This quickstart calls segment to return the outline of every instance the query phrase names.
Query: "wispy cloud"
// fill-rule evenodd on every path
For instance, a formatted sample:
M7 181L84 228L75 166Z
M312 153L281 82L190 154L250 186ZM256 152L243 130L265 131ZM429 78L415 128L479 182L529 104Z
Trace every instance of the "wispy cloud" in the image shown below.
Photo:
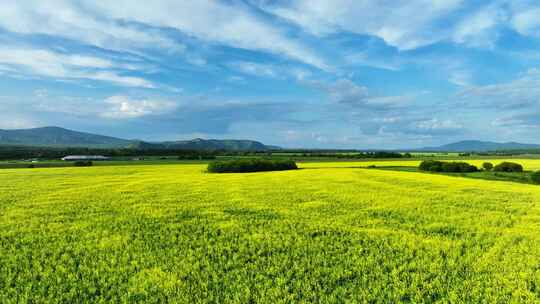
M507 129L518 129L529 138L537 136L526 129L536 129L535 115L540 112L540 75L538 3L529 0L449 1L416 0L406 1L301 0L291 1L267 1L155 0L142 5L129 0L109 1L28 0L5 2L0 11L0 76L8 99L0 99L2 126L34 126L42 123L115 126L135 134L196 134L268 139L278 136L282 142L304 145L349 146L372 145L395 146L406 141L418 143L447 141L467 135L501 137Z
M6 3L0 13L0 26L12 32L27 34L45 34L69 38L106 49L135 51L139 49L158 48L181 51L185 48L183 44L170 37L164 29L174 29L208 43L216 43L243 49L262 51L281 55L323 69L329 68L324 59L302 43L288 37L287 30L268 23L250 13L246 6L238 4L229 5L218 1L179 1L167 0L153 1L142 5L129 1L100 2L90 1L73 2L60 0L53 3L46 3L39 1L15 2ZM200 65L202 57L195 61Z
M121 67L116 64L106 59L91 56L81 55L66 55L43 49L17 48L0 47L0 64L4 65L10 74L18 74L32 76L45 76L60 80L67 79L83 79L103 81L117 85L135 87L152 88L155 86L150 82L141 78L121 75L111 69Z
M457 101L463 106L480 108L491 107L495 107L501 109L511 109L513 110L534 107L540 107L540 69L530 69L519 78L509 82L482 86L471 86L460 91L456 96Z
M90 6L83 3L76 3L72 1L57 0L50 2L46 2L34 0L24 1L25 2L13 1L3 3L0 13L0 26L14 33L29 34L45 34L58 37L63 37L106 49L134 51L138 48L151 48L160 47L180 51L184 49L184 45L174 40L154 29L144 29L131 24L122 23L116 20L106 19Z
M463 1L459 0L439 1L425 1L421 0L385 2L377 1L366 1L360 2L348 0L325 1L321 0L310 1L306 0L288 2L285 6L281 3L266 6L266 10L300 26L311 33L317 35L322 36L342 31L347 31L360 34L367 34L379 37L391 45L403 50L408 50L433 43L448 35L447 29L438 24L440 20L461 7Z

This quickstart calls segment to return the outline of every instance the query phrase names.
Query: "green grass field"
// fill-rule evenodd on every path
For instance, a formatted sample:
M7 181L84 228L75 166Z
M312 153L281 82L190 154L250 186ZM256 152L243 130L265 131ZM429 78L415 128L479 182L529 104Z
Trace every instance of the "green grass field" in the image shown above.
M540 303L540 186L429 174L365 169L370 163L300 163L301 170L242 174L208 174L202 164L103 166L83 168L0 169L0 303L110 303L122 302L161 303L166 302L189 303L358 303L432 302L454 303ZM521 160L527 170L540 170L540 160ZM377 165L411 165L419 161L371 162Z

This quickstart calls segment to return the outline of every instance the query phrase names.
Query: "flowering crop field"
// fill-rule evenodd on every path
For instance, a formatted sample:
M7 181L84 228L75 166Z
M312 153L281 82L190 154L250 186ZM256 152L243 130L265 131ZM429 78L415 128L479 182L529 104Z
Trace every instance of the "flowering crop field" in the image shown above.
M540 186L418 173L363 169L368 163L301 163L302 170L240 174L208 174L204 165L165 165L32 169L8 169L0 171L0 303L32 302L95 303L126 302L157 303L255 303L369 302L540 303ZM540 160L514 160L530 170L540 169ZM409 161L386 164L408 166ZM371 162L382 166L385 162Z
M327 168L331 167L340 168L364 168L373 165L380 167L391 166L418 167L422 160L386 160L382 161L370 161L348 162L330 162L308 163L303 164L303 167L315 168L320 167ZM523 165L525 170L534 171L540 170L540 159L491 159L473 160L456 158L455 160L449 159L444 159L441 161L457 161L466 162L481 168L483 163L490 162L495 165L504 162L514 162Z

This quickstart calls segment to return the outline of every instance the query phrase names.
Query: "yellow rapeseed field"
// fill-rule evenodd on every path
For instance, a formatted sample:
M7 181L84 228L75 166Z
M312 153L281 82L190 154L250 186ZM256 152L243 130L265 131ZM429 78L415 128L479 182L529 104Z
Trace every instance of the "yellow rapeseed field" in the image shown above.
M127 302L162 303L290 303L369 302L540 303L540 186L418 173L363 169L371 163L340 163L300 163L301 170L242 174L208 174L204 165L164 165L0 170L0 303L33 302L94 303ZM526 169L540 169L540 160L512 160L522 163ZM386 164L407 166L418 162L403 161ZM372 162L381 166L386 162Z
M345 168L366 167L373 165L381 167L388 166L401 166L416 167L420 164L421 160L390 160L386 161L372 161L350 162L330 162L308 163L303 164L303 167L330 167L330 166L338 168L345 167ZM490 162L495 165L504 162L514 162L523 165L524 169L531 171L536 171L540 170L540 159L497 159L469 160L466 159L462 160L456 160L466 162L481 168L483 163ZM449 161L454 161L452 160L446 160Z

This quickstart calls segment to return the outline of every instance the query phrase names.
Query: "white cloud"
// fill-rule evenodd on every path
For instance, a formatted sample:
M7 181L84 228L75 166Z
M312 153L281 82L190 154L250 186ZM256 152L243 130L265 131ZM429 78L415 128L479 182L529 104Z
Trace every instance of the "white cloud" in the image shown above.
M315 35L324 36L334 32L345 31L361 34L367 34L379 37L388 44L403 50L408 50L427 45L443 39L449 34L447 28L437 23L461 7L463 0L424 0L402 1L371 1L337 0L332 1L320 0L298 0L286 5L275 4L265 6L266 10L300 25L306 30Z
M182 51L185 46L173 40L152 30L142 30L125 24L121 25L113 20L108 20L91 13L95 13L72 1L62 0L41 1L37 0L29 0L25 1L12 1L4 2L0 11L0 26L12 32L27 34L33 34L38 33L67 38L79 41L106 49L135 51L132 48L153 48L157 46L173 50Z
M247 62L241 61L243 62L234 62L229 65L232 68L237 70L242 73L251 75L259 77L265 77L274 78L279 76L274 66L269 64L263 64L251 62Z
M459 70L455 71L451 71L450 73L449 82L450 82L458 86L465 87L470 86L472 83L472 76L470 72L462 70Z
M28 34L39 33L68 38L107 49L131 50L158 47L162 49L184 51L184 45L166 35L162 28L172 28L204 41L245 49L263 51L286 56L292 59L312 65L325 70L329 69L325 61L296 39L289 38L285 29L268 23L251 13L245 5L222 3L218 1L202 0L177 1L173 0L157 0L142 4L124 0L102 2L96 1L82 1L78 3L65 0L42 1L31 0L22 2L15 1L4 3L0 15L0 26L12 32ZM204 58L187 58L195 64L200 65L205 63ZM137 26L133 24L143 24L146 26Z
M388 70L392 71L396 71L401 68L401 64L395 57L387 56L383 57L385 58L380 58L376 55L369 54L365 52L354 52L356 53L349 54L344 57L345 61L348 65L356 65L367 66L375 68Z
M416 127L422 130L427 131L439 131L458 130L463 128L463 125L460 124L452 120L440 120L436 118L433 118L433 119L421 121L417 123L416 122Z
M471 86L459 92L456 97L459 101L470 107L483 107L487 106L508 109L517 109L531 107L540 107L540 69L530 69L517 79L510 82L504 83L481 86Z
M258 77L279 79L281 80L288 79L292 79L302 83L308 83L312 74L309 70L299 67L278 64L260 63L245 61L236 61L228 64L228 68L246 75L250 75ZM229 79L229 81L234 79Z
M301 43L296 40L288 38L284 30L279 27L265 22L248 11L244 5L228 5L218 1L204 0L188 0L184 1L166 0L155 0L140 6L128 0L119 0L112 2L104 2L86 1L86 4L107 17L117 20L129 20L161 27L168 27L176 29L200 39L215 43L219 43L239 48L264 51L284 55L288 57L317 67L325 70L329 68L324 61Z
M526 7L523 7L516 11L512 18L511 23L514 29L521 34L525 36L540 36L540 7L534 7L530 8Z
M121 76L112 72L104 72L90 73L83 73L79 74L80 78L86 78L96 80L103 81L125 86L132 87L151 88L155 88L155 85L148 81L142 78L136 77L125 76Z
M173 110L178 106L175 102L157 99L133 99L127 96L118 95L109 97L103 102L109 107L98 115L105 118L120 119L136 118L149 115L156 115L165 113Z
M9 74L17 74L35 76L45 76L63 80L78 79L85 79L103 81L122 86L150 88L155 87L152 83L144 79L138 77L122 76L113 71L102 69L108 69L117 67L117 65L106 59L91 56L73 55L66 55L46 50L38 49L7 47L0 47L0 64L7 67L7 71L12 72Z
M320 82L312 83L327 92L331 101L336 104L341 104L361 108L375 110L386 110L403 107L410 103L414 99L413 96L400 95L396 96L373 96L366 87L359 85L348 79L343 78L329 84Z
M508 18L506 12L501 6L492 5L481 9L466 17L458 23L453 34L453 40L458 43L463 43L475 47L486 47L490 48L494 47L494 44L498 37L498 26L506 22Z
M390 45L402 50L410 50L425 46L442 41L448 41L475 47L485 47L492 48L497 41L500 31L503 27L512 28L526 36L540 36L540 7L532 5L533 1L520 1L500 0L488 1L473 9L467 1L461 0L362 1L348 0L299 0L286 2L266 2L263 8L267 11L298 25L309 33L322 37L335 33L344 32L372 35L380 38ZM362 57L358 58L364 61Z
M0 129L20 129L33 128L38 126L35 122L35 121L26 117L11 113L7 114L7 116L4 112L4 114L0 114Z
M361 104L365 103L369 95L367 87L360 86L348 79L339 79L332 84L327 85L326 89L332 101L336 103L351 104Z

